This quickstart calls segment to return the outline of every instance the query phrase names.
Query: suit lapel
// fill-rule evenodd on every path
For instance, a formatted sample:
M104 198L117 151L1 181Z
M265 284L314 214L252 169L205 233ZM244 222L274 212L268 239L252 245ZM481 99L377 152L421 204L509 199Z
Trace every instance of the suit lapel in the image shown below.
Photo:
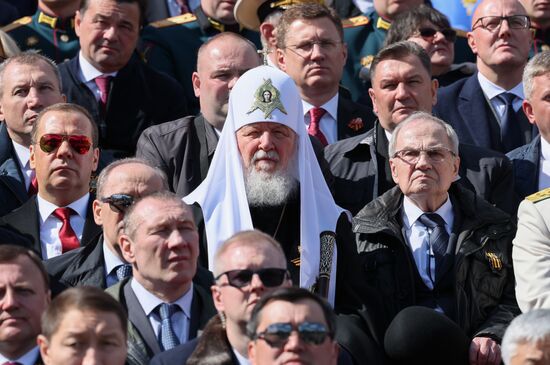
M81 246L88 244L91 240L96 239L102 232L102 228L96 224L93 215L93 202L95 198L94 194L90 194L89 196L86 214L85 221L81 242Z
M124 286L123 290L128 312L128 318L137 330L145 343L154 354L160 353L161 349L150 322L145 313L135 294L131 288L130 281L128 281Z
M474 144L482 146L491 146L491 138L489 124L491 122L488 118L487 107L487 101L485 96L477 79L477 75L473 75L466 81L462 90L460 93L458 103L458 110L462 117L463 123L453 126L457 131L457 135L469 135Z

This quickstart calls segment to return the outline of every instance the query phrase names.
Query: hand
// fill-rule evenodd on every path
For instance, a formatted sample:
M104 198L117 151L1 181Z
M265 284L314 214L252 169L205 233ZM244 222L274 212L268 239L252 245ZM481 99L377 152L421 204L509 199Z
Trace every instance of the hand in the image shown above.
M475 337L472 341L470 345L469 352L469 359L470 365L499 365L501 362L501 352L499 344L490 338L486 337Z

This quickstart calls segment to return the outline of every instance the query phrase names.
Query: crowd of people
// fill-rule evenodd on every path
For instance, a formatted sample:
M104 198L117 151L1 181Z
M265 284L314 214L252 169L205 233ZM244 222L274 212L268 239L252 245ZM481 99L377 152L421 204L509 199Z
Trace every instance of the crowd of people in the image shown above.
M341 365L431 364L508 365L550 364L550 4L535 0L481 0L476 4L469 33L454 29L446 16L423 0L236 0L114 0L0 1L0 126L0 365L111 364L115 365L208 364L270 365L287 363Z

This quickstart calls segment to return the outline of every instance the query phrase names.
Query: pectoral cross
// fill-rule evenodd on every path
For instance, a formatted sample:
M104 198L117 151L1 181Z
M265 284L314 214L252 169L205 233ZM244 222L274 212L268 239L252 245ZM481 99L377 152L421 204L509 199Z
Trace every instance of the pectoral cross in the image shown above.
M268 65L268 55L272 52L270 49L264 48L261 50L257 50L258 54L261 54L263 61L263 65Z

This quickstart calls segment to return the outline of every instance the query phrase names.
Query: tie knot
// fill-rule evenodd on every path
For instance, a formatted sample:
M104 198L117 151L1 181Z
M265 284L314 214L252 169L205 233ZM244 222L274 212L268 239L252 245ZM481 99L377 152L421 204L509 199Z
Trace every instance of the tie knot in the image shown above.
M180 310L179 306L177 304L173 304L163 303L158 306L161 319L162 320L171 319L172 315Z
M444 221L440 215L435 213L424 213L418 218L422 224L429 228L433 229L438 226L442 227L446 226Z
M119 265L116 269L116 275L118 280L120 281L132 275L132 269L131 265L125 264L121 264L123 265Z
M106 92L108 90L110 81L111 81L112 77L113 76L102 75L97 77L94 80L96 84L102 93Z
M323 116L326 112L326 110L322 108L315 107L311 109L310 110L310 118L312 123L318 123Z
M506 92L502 93L497 96L508 106L511 106L516 98L516 97L514 94Z
M64 222L69 221L70 216L74 214L75 214L75 212L72 208L66 207L62 207L54 210L53 215L60 220Z

